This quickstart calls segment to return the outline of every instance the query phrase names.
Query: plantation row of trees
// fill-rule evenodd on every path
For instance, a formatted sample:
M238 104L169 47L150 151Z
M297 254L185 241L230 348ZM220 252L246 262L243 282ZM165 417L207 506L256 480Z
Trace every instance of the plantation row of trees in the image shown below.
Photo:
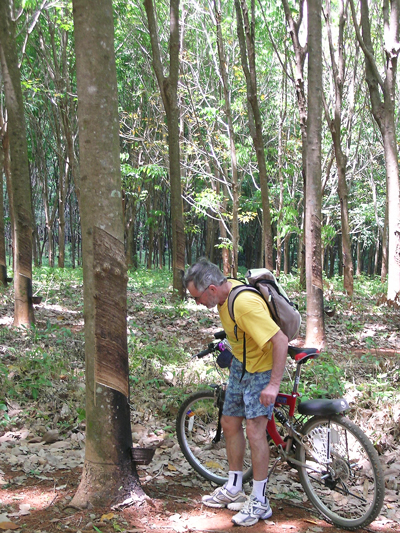
M303 267L304 191L307 64L306 22L303 16L304 3L290 5L285 1L280 4L260 2L248 9L245 2L193 2L181 5L181 26L173 57L168 58L169 26L159 22L170 19L166 2L157 4L159 55L154 65L148 20L148 9L135 2L114 2L122 167L127 260L131 267L142 261L149 267L168 265L172 248L171 221L178 208L171 209L168 144L170 119L166 124L164 102L157 83L170 82L175 68L177 90L176 113L182 183L185 262L203 253L217 261L221 250L233 249L245 265L262 265L265 248L276 271ZM322 254L326 274L342 273L346 260L355 264L358 272L379 273L386 278L388 236L385 153L379 122L373 116L366 81L371 85L381 110L392 97L393 112L397 108L393 83L392 94L383 95L389 75L395 76L395 68L387 68L385 53L396 59L397 28L390 28L392 37L385 39L384 29L389 23L388 15L377 2L371 2L369 21L375 41L360 36L360 14L352 3L334 5L324 4L323 73L325 119L322 134ZM79 151L76 108L76 77L71 6L64 2L30 2L17 15L17 43L25 108L32 200L33 251L35 264L74 265L80 262L79 177ZM6 250L12 245L10 202L5 180ZM6 155L8 150L7 129L3 126L3 144ZM2 99L2 125L6 124L5 107ZM343 258L343 245L351 258ZM163 75L170 63L170 76Z
M247 266L268 266L278 272L296 269L305 281L305 247L308 91L309 69L307 62L308 38L304 3L233 0L222 4L218 0L183 3L178 10L178 2L113 2L118 89L125 245L128 267L146 264L149 268L174 265L174 288L180 292L181 270L197 256L206 255L216 262L223 260L224 271L236 274L239 262ZM353 1L332 5L329 0L323 5L322 46L322 98L321 175L317 213L320 262L327 276L344 275L344 289L352 295L353 270L386 277L390 263L388 297L394 299L399 289L398 225L399 219L397 144L398 98L395 91L398 47L398 1L355 5ZM30 192L24 193L31 210L32 251L34 264L73 265L81 263L80 182L76 73L71 3L29 0L12 6L16 27L16 50L20 71L28 154ZM4 176L4 227L0 225L0 264L11 264L13 233L10 127L2 88L0 119ZM8 83L3 72L3 87Z
M81 484L72 503L79 508L143 495L131 459L126 310L127 282L126 267L134 264L142 249L149 267L171 260L174 294L183 298L182 274L186 263L201 252L217 260L215 245L219 245L224 270L236 274L240 252L247 264L264 265L278 271L296 266L307 287L307 343L324 346L323 275L324 259L329 273L342 272L346 292L353 293L353 263L361 268L362 261L388 278L388 299L395 300L400 290L400 208L396 123L396 72L399 49L399 0L370 5L338 2L335 6L315 0L295 5L241 0L180 3L146 0L142 3L106 0L28 1L0 0L0 53L3 88L1 104L1 166L6 180L0 206L0 263L5 283L7 233L12 236L15 300L14 325L34 322L32 300L32 259L65 266L68 248L70 261L75 264L82 256L84 283L87 430L85 464Z

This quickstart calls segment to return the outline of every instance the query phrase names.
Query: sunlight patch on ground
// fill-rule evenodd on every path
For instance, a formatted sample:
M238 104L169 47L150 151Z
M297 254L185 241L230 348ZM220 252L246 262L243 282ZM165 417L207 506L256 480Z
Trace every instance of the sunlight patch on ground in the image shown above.
M13 323L13 317L7 316L0 318L0 325L10 326L11 327Z
M41 303L40 306L41 308L52 311L63 313L67 313L73 315L77 315L81 312L79 311L74 311L60 305L55 305L51 304Z
M44 490L34 487L24 488L16 495L15 491L2 490L2 506L9 505L13 507L16 511L7 513L9 518L17 517L22 515L21 509L21 505L29 506L30 510L44 510L59 496L57 491L64 487L56 487L54 489ZM26 507L22 508L26 510Z

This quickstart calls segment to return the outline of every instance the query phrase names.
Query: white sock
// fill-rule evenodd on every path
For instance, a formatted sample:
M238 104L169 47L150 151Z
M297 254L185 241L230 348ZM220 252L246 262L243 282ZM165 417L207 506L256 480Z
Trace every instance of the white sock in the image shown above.
M232 493L235 494L241 490L242 490L242 486L243 472L241 471L229 471L229 476L228 481L226 487L227 490Z
M263 503L266 503L267 499L266 493L268 478L265 478L267 479L261 481L253 480L253 484L252 495L259 501Z

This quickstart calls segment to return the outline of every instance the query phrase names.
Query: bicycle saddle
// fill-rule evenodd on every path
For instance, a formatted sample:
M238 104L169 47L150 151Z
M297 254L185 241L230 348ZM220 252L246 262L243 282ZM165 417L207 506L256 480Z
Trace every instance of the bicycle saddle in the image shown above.
M298 412L303 415L331 415L340 413L349 409L348 402L342 398L337 399L321 399L307 400L298 404Z

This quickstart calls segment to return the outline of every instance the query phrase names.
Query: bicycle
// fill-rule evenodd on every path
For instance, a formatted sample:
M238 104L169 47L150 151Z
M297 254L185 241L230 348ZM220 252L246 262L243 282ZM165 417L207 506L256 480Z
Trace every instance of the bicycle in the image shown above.
M379 515L384 499L384 476L378 455L372 443L359 427L342 414L350 407L345 399L318 399L299 402L298 390L302 366L309 360L319 357L320 351L312 348L298 348L289 346L288 355L297 363L291 394L279 393L275 403L273 416L267 425L267 438L276 449L277 456L269 472L270 477L279 461L286 461L289 466L297 469L301 484L310 502L326 519L337 526L351 530L369 525ZM192 393L181 406L175 423L179 445L185 457L193 468L205 479L221 485L227 481L228 470L223 433L220 423L226 388L226 383L219 385L210 385L210 389ZM210 343L207 348L194 357L201 358L213 352L221 352L226 348L224 331L214 334L215 340ZM250 453L247 445L243 474L243 482L249 482L252 476Z

